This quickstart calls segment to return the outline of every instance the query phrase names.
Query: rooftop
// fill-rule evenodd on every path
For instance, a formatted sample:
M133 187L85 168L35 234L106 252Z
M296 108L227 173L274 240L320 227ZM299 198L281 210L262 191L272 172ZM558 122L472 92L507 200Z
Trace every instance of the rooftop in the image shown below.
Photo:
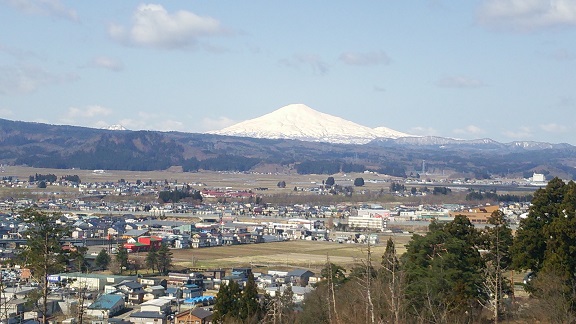
M124 297L119 295L115 295L105 294L98 298L95 302L88 306L88 309L103 310L108 310L114 307L118 302L122 301Z

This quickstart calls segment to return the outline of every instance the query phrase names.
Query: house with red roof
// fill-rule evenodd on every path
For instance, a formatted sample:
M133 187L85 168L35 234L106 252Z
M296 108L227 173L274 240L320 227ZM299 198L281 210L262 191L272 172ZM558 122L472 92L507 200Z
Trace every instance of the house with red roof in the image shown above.
M137 238L137 241L133 239L129 239L127 243L124 244L124 248L129 249L133 252L150 251L151 249L158 250L162 243L162 238L154 236L142 236Z

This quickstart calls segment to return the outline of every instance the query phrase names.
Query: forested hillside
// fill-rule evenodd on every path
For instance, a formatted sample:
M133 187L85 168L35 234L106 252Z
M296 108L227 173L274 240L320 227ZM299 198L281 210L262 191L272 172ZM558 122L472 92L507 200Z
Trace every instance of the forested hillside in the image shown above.
M118 131L11 121L0 119L0 164L27 165L33 167L126 170L162 170L174 166L182 166L185 171L207 170L222 171L253 171L263 164L277 165L279 169L306 174L312 173L329 174L340 172L360 172L367 170L395 176L404 176L421 171L424 160L427 173L460 173L469 177L484 178L513 174L517 176L530 175L534 171L564 178L576 178L576 148L568 145L544 145L540 148L527 148L505 145L496 146L492 143L460 146L456 145L447 146L402 144L386 145L376 142L363 145L334 144L289 140L272 140L174 132L138 131Z

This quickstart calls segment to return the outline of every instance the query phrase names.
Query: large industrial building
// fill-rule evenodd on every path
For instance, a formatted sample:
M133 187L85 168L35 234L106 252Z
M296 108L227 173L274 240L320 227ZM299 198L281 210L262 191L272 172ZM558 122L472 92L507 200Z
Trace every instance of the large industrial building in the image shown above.
M386 229L388 220L390 216L390 211L385 209L359 209L356 216L351 215L348 219L348 224L349 228L354 229L366 229L373 230L382 231Z

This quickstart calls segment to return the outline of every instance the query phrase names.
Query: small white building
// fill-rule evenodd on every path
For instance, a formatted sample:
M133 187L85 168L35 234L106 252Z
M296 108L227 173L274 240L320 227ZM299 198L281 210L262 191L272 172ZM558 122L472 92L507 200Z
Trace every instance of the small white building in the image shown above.
M65 278L69 283L70 287L77 288L86 289L92 291L97 291L101 292L105 290L105 285L112 285L117 284L125 280L136 280L136 276L120 276L114 275L92 274L76 272L72 273L63 273L50 276L48 280L52 282L63 281ZM106 294L111 291L105 291Z
M535 184L544 184L546 183L545 174L533 173L532 179L532 183Z
M141 311L143 312L150 311L148 312L168 313L170 310L170 300L168 299L155 299L147 301L141 304Z
M164 324L168 323L168 314L170 310L171 299L160 299L156 299L150 300L141 304L141 309L139 312L135 312L130 315L130 322L135 323L147 323Z

